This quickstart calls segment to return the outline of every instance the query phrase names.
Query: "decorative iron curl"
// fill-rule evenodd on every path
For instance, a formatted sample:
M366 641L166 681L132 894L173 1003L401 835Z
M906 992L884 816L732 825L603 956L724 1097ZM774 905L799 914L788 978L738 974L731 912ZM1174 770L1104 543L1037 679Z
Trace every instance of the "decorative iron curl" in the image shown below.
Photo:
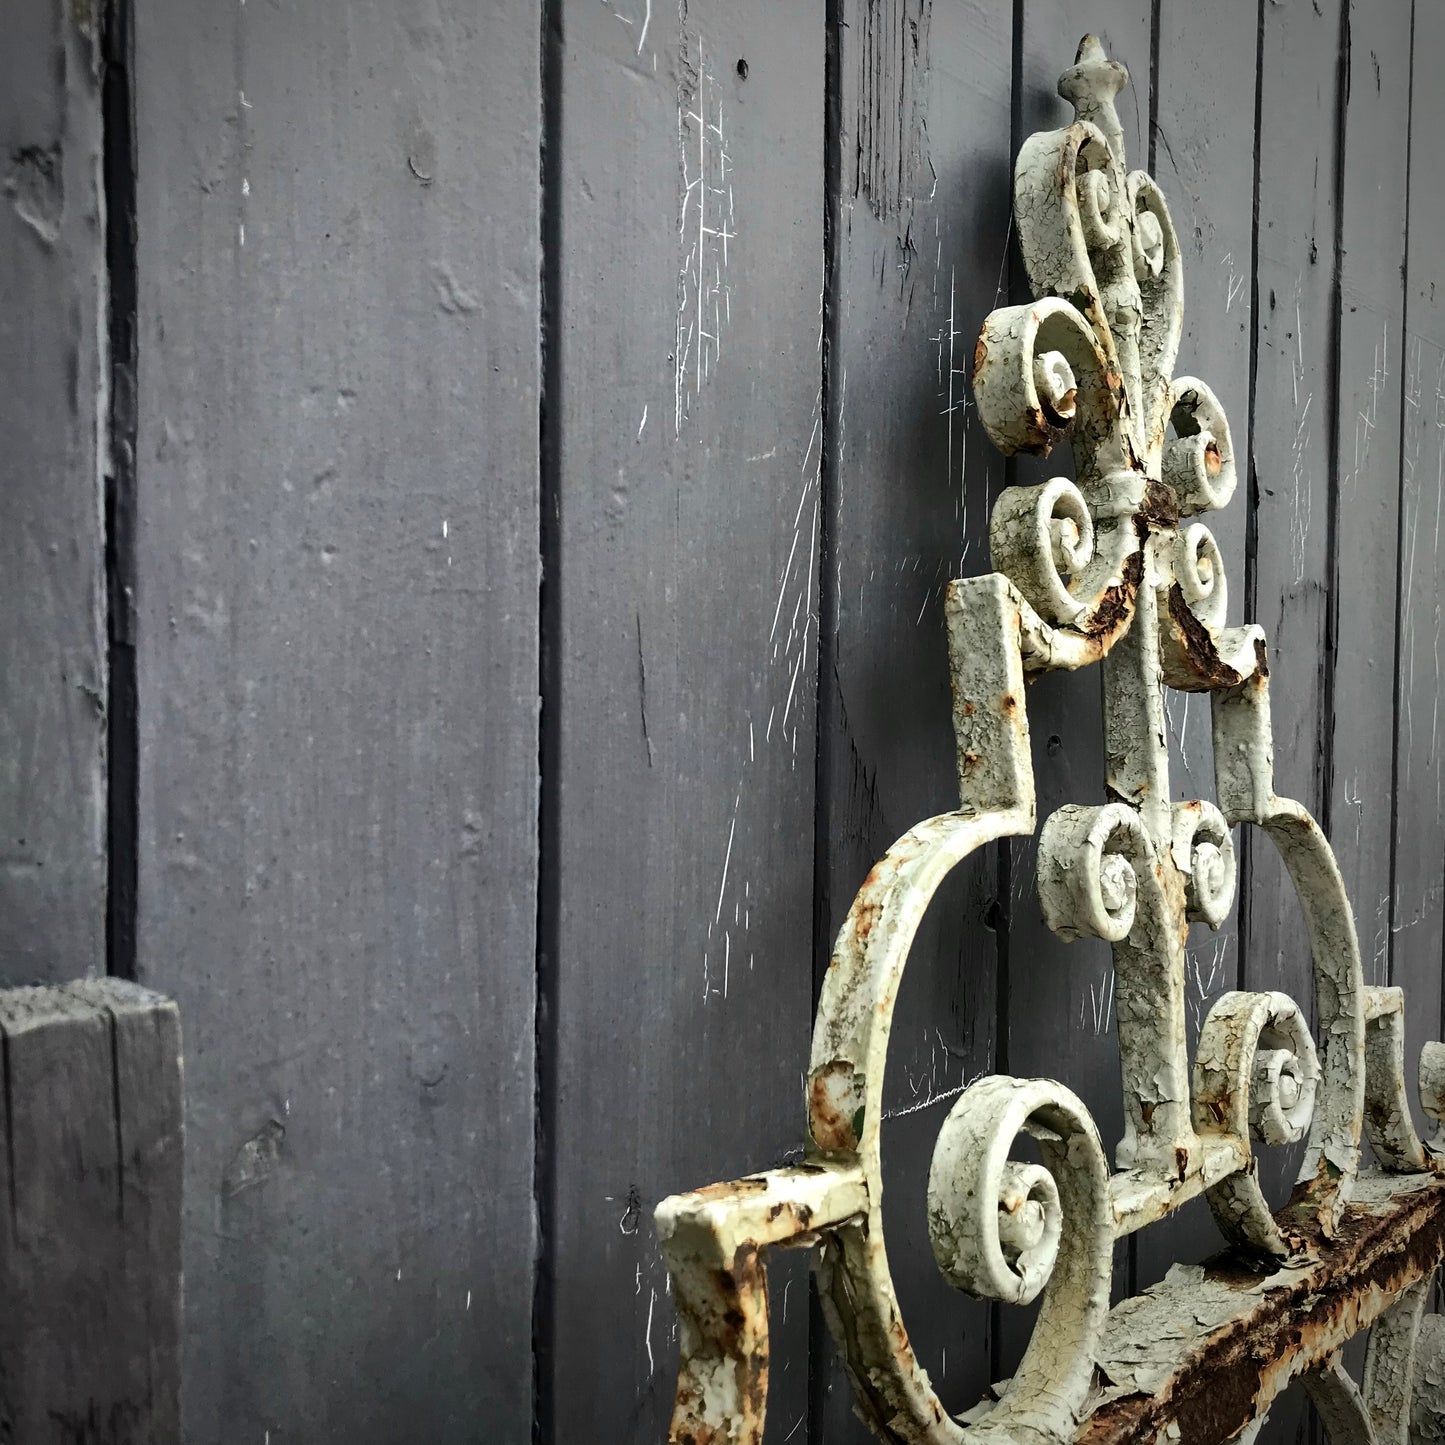
M1280 992L1227 992L1216 1001L1204 1023L1193 1069L1193 1120L1202 1137L1220 1133L1238 1141L1253 1138L1272 1144L1294 1142L1306 1136L1312 1116L1321 1070L1312 1037L1297 1004ZM1225 1237L1282 1258L1291 1251L1260 1189L1252 1162L1247 1168L1231 1174L1208 1191L1210 1206Z
M1044 1292L1042 1310L1028 1349L1001 1402L988 1414L988 1433L1049 1431L1061 1413L1077 1416L1092 1383L1097 1342L1108 1307L1114 1233L1107 1162L1095 1125L1081 1101L1069 1090L1050 1080L1020 1080L995 1076L973 1083L954 1104L935 1144L928 1186L929 1231L935 1258L950 1283L975 1295L1023 1305ZM1009 1159L1009 1149L1020 1132L1034 1137L1044 1162L1037 1166Z
M1206 801L1173 804L1172 857L1174 866L1185 875L1187 919L1217 929L1226 921L1234 901L1237 875L1236 857L1229 825L1216 806Z
M1162 477L1177 493L1181 515L1187 516L1227 506L1236 488L1236 469L1231 435L1224 408L1207 384L1193 377L1176 377L1170 389L1170 419L1176 436L1165 444L1162 462Z

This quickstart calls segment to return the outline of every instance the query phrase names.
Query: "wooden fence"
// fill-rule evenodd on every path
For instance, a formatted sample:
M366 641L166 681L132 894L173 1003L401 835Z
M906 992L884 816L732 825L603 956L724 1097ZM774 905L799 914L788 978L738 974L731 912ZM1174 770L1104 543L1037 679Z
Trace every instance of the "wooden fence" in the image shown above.
M18 0L0 52L0 436L3 440L0 982L120 973L177 999L186 1041L185 1420L190 1443L663 1439L676 1346L650 1209L671 1191L797 1157L814 985L865 870L901 830L955 797L941 595L950 577L987 570L987 503L1008 480L1048 474L1000 459L973 418L967 377L982 316L1026 284L1008 240L1011 157L1024 135L1068 118L1053 82L1087 29L1130 67L1125 142L1165 188L1185 251L1188 327L1179 369L1208 377L1228 410L1249 486L1217 525L1239 617L1261 621L1290 680L1274 697L1278 783L1326 824L1357 906L1368 981L1406 985L1410 1058L1442 1028L1441 514L1445 451L1444 9L1426 0L505 0L291 4L291 0ZM984 1071L1061 1078L1117 1136L1119 1097L1107 946L1059 943L1040 922L1029 846L1000 846L946 888L919 937L896 1028L886 1144L893 1266L915 1344L947 1403L961 1407L1016 1360L1028 1322L952 1294L932 1263L922 1210L928 1158L946 1102ZM1274 858L1245 852L1238 919L1189 947L1194 1026L1215 994L1239 984L1311 996L1302 929ZM775 1273L772 1438L832 1445L864 1439L797 1258ZM1098 672L1042 679L1029 699L1041 809L1102 799ZM1133 1287L1214 1244L1198 1208L1131 1241L1115 1275ZM1210 795L1208 712L1179 698L1169 720L1181 795ZM1310 1438L1302 1408L1274 1412L1274 1439Z

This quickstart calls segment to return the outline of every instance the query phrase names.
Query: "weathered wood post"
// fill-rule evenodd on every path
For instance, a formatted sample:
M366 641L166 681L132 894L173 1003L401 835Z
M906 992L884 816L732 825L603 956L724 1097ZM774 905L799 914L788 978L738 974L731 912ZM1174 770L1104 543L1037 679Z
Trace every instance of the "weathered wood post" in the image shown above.
M9 1445L90 1442L107 1445L170 1445L179 1438L180 1248L182 1124L179 1017L174 1003L133 983L99 978L60 986L0 990L0 1134L0 1210L0 1440Z

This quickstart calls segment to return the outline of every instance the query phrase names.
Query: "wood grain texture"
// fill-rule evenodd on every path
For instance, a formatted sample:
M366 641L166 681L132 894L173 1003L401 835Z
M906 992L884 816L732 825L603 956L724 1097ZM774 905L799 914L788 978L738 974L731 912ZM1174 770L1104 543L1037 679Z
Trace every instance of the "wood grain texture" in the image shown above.
M1331 476L1337 376L1335 271L1341 24L1340 0L1327 0L1318 7L1265 5L1260 60L1263 83L1258 137L1256 367L1252 448L1255 541L1250 592L1251 616L1265 628L1269 649L1276 789L1306 806L1328 831L1330 825L1327 744L1332 663L1329 653ZM1312 969L1297 899L1277 854L1262 833L1251 832L1243 902L1245 925L1244 988L1282 990L1314 1014ZM1302 1146L1264 1151L1260 1168L1267 1198L1280 1203L1292 1184Z
M6 1218L0 1233L0 1292L7 1303L0 1321L0 1439L46 1445L93 1439L119 1445L154 1445L179 1439L180 1350L181 1082L177 1013L173 1004L128 982L101 980L55 988L0 991L0 1041L6 1086L0 1099L4 1139L0 1183Z
M1328 831L1331 824L1327 746L1332 675L1330 522L1337 396L1335 283L1342 22L1340 0L1322 0L1318 6L1262 6L1256 207L1257 262L1251 487L1253 548L1247 598L1250 616L1264 627L1269 646L1276 790L1308 807ZM1261 832L1250 831L1242 890L1243 988L1283 990L1315 1018L1312 966L1294 890L1276 852ZM1260 1181L1271 1203L1282 1203L1294 1181L1302 1145L1260 1150ZM1313 1418L1300 1390L1291 1391L1275 1406L1268 1429L1273 1442L1312 1439Z
M3 523L0 527L0 671L6 680L0 738L0 984L58 980L105 969L105 733L106 691L102 422L106 408L103 349L106 297L100 63L96 10L58 0L9 6L0 61L0 435L3 440Z
M1250 455L1249 367L1252 323L1252 260L1257 16L1252 8L1224 0L1161 0L1158 15L1153 172L1169 203L1181 246L1184 268L1184 327L1176 373L1204 378L1218 394L1228 417L1241 480L1230 506L1202 517L1221 548L1229 589L1229 624L1246 620L1246 540L1249 506L1245 459ZM1236 908L1220 931L1193 925L1186 951L1186 1022L1191 1054L1203 1020L1218 995L1237 986L1240 965ZM1166 695L1172 785L1176 799L1215 798L1210 704L1207 696ZM1135 1249L1138 1289L1162 1279L1171 1263L1200 1259L1218 1247L1219 1235L1206 1203L1201 1198L1138 1235ZM1227 54L1230 63L1202 78L1201 56Z
M828 586L836 589L836 622L823 728L828 826L823 833L827 948L872 864L914 822L958 805L943 609L947 581L988 569L987 513L1003 481L1004 463L973 416L968 381L980 322L1005 296L1011 177L1000 139L1009 134L1011 51L1009 17L996 6L941 0L919 6L860 0L844 6L839 38L838 330L831 389L838 454ZM998 882L997 849L965 863L938 896L914 946L895 1015L885 1096L884 1148L889 1260L912 1343L949 1407L973 1404L991 1379L989 1309L947 1288L928 1240L924 1196L937 1128L966 1082L995 1068L997 947L988 924ZM866 1439L831 1346L821 1440ZM898 155L912 158L911 174L880 203L876 181Z
M1404 986L1413 1005L1406 1013L1406 1057L1412 1071L1423 1041L1445 1036L1437 1005L1445 963L1445 760L1441 753L1445 739L1442 610L1445 606L1445 568L1441 555L1442 516L1445 512L1445 209L1435 137L1445 131L1445 99L1438 83L1438 58L1445 53L1445 15L1437 5L1416 4L1414 14L1413 69L1406 281L1401 460L1400 601L1396 702L1395 831L1392 981Z
M1354 908L1366 981L1389 981L1396 635L1401 417L1400 355L1403 324L1408 148L1400 142L1410 131L1411 0L1365 3L1349 4L1348 80L1344 113L1340 231L1333 654L1334 672L1330 743L1331 840ZM1433 977L1411 978L1410 1010L1440 1016L1439 967Z
M138 971L177 996L188 1033L186 1439L194 1445L245 1439L380 1442L524 1438L531 1414L533 1075L538 744L539 34L535 6L358 3L342 7L213 6L138 0L135 21L140 260L138 515L141 810Z
M801 1083L810 1025L822 397L824 3L698 0L684 7L571 0L561 6L558 344L559 666L555 1124L552 1142L551 1345L541 1378L548 1438L653 1441L664 1438L675 1376L675 1331L650 1213L664 1195L797 1157L803 1141ZM796 1429L806 1407L806 1260L793 1256L776 1266L772 1424L780 1440Z

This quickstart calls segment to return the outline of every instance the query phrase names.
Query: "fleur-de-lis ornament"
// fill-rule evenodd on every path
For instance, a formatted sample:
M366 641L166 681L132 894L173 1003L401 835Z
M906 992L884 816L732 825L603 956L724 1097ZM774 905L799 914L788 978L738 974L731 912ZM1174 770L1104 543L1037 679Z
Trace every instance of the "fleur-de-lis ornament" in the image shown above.
M1403 1000L1399 990L1364 986L1353 917L1329 843L1303 806L1274 794L1266 640L1258 626L1228 627L1221 550L1198 516L1229 503L1236 463L1224 409L1204 381L1173 375L1183 318L1182 259L1166 201L1148 173L1127 170L1115 97L1129 77L1090 35L1058 85L1077 117L1064 129L1032 135L1017 158L1013 209L1035 301L989 314L974 354L977 415L1003 452L1045 454L1067 437L1077 476L1004 490L990 517L991 575L953 582L946 597L961 805L912 827L869 873L840 932L818 1004L807 1084L807 1162L666 1200L657 1211L658 1232L673 1278L682 1356L672 1437L677 1443L760 1439L767 1371L765 1247L814 1244L820 1295L864 1415L887 1440L1068 1441L1102 1394L1097 1359L1109 1303L1114 1242L1205 1193L1225 1238L1268 1268L1334 1232L1358 1174L1362 1130L1383 1170L1422 1173L1434 1164L1412 1127L1403 1079ZM1098 664L1104 669L1106 804L1061 806L1040 829L1037 891L1047 924L1062 938L1101 937L1113 944L1125 1127L1111 1166L1088 1110L1062 1082L989 1077L964 1090L939 1131L927 1187L930 1239L944 1277L977 1296L1043 1306L1023 1360L1000 1399L960 1420L948 1415L910 1347L887 1263L880 1168L882 1089L894 1003L918 924L940 882L965 856L998 839L1037 828L1025 693L1029 675ZM1314 958L1316 1033L1296 1002L1279 992L1229 992L1214 1003L1191 1062L1185 1034L1185 944L1191 922L1218 928L1233 904L1236 872L1231 827L1257 824L1279 848L1301 902ZM1164 689L1211 694L1217 800L1170 801ZM1259 1188L1253 1145L1306 1139L1304 1165L1291 1198L1274 1214ZM1426 1107L1440 1115L1444 1053L1430 1044L1421 1063ZM1042 1165L1008 1157L1021 1132L1034 1136Z

